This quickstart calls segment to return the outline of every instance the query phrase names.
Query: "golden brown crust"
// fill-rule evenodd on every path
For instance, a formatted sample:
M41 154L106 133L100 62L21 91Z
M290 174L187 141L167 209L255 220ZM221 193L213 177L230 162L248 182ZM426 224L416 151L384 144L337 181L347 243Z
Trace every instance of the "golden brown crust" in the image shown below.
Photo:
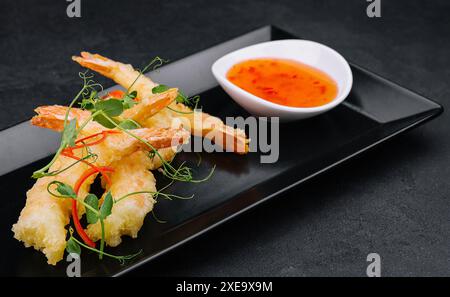
M104 220L105 228L105 240L108 245L113 247L120 244L122 235L126 235L136 238L147 214L152 211L153 207L156 202L152 197L152 193L140 193L128 197L118 202L113 204L112 213ZM112 196L117 199L133 192L144 191L156 192L156 181L150 170L151 166L151 161L146 153L139 151L111 164L115 171L110 175L111 185L107 190L111 192ZM88 226L87 233L92 240L96 241L101 239L101 227L99 222Z
M166 128L144 128L145 134L143 135L143 139L153 146L155 149L159 149L171 147L179 145L186 143L190 136L189 132L181 128L176 129ZM140 142L141 149L149 149L144 143Z
M137 104L131 108L126 110L122 113L121 118L128 119L132 119L140 123L149 117L155 114L167 106L174 101L178 94L178 89L172 88L164 92L151 97L144 98Z
M243 154L248 152L248 140L244 131L227 126L218 118L201 112L198 119L186 105L174 103L179 90L172 89L160 94L153 94L153 89L157 84L137 71L130 65L114 61L100 55L81 52L79 57L75 56L71 58L81 65L112 79L130 91L136 91L141 99L140 103L122 113L119 119L132 119L148 127L129 131L149 143L153 149L157 149L164 160L169 161L175 156L175 148L188 140L191 133L198 136L206 137L223 146L228 150ZM67 201L55 198L47 193L46 186L55 177L38 179L31 190L27 192L27 201L18 221L13 227L14 236L26 245L43 251L47 257L49 264L54 264L63 258L66 233L65 225L69 222L70 206ZM112 165L116 170L112 175L112 184L110 189L115 197L139 190L156 190L154 177L149 170L157 169L163 162L157 157L150 159L144 150L151 150L145 143L126 133L109 134L103 142L91 147L92 153L98 155L95 163L98 167ZM152 209L155 202L149 194L139 194L114 205L112 214L107 218L108 223L106 240L109 245L114 246L120 243L122 234L136 237L146 215ZM62 132L64 125L64 121L68 107L54 105L37 107L36 114L31 120L32 125ZM73 186L76 181L85 170L87 165L80 163L56 177L61 181ZM77 119L78 125L91 117L91 112L71 107L67 120ZM96 122L90 120L78 136L82 137L108 130ZM56 170L67 165L67 158L61 156L50 170ZM98 224L88 226L88 233L95 239L99 239ZM83 186L80 192L85 196L94 177L93 175ZM169 105L183 112L179 113L164 108ZM80 206L79 211L84 211Z

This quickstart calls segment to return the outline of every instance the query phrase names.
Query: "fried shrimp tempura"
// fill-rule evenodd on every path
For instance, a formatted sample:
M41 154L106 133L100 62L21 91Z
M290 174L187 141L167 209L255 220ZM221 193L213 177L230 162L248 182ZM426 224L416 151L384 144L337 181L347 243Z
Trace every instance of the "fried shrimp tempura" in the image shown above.
M119 119L131 119L139 122L153 115L171 103L176 98L178 91L175 87L157 95L151 99L143 99L136 105L124 111ZM68 107L57 105L53 105L49 106L41 106L35 109L35 111L38 115L34 116L31 120L32 125L57 131L62 131L64 127L64 121ZM70 108L68 116L68 120L77 119L78 124L80 124L89 118L91 114L89 111L76 108ZM104 128L96 122L90 121L87 127L82 130L86 132L93 129L104 130Z
M152 211L155 202L152 193L156 192L156 181L151 171L162 166L163 162L170 161L175 157L177 146L186 142L190 134L210 139L227 150L242 154L247 153L249 140L244 131L227 126L218 118L202 112L193 112L188 106L176 101L178 90L173 88L161 93L153 94L153 88L159 85L135 70L132 66L113 61L103 56L82 52L80 57L71 57L74 61L113 80L131 92L136 91L139 98L134 106L123 111L117 120L131 119L139 123L143 128L131 130L132 136L125 132L103 133L108 130L95 121L86 121L92 116L89 111L71 107L68 113L68 120L76 120L78 128L83 127L78 136L78 140L98 133L106 137L89 148L89 152L97 157L91 163L98 167L110 165L114 170L109 177L111 183L106 186L115 200L111 213L105 220L105 240L108 246L118 246L124 234L136 238L147 214ZM50 168L48 172L56 172L66 168L55 176L44 177L37 180L35 184L27 193L27 201L16 224L12 228L15 238L24 242L25 246L41 250L46 256L49 264L54 265L62 259L66 243L66 226L70 221L71 199L54 198L47 190L48 184L56 180L73 187L89 168L89 164L79 163L73 165L74 160L68 156L60 155ZM37 115L31 121L32 125L57 131L63 131L65 118L69 107L53 105L36 108ZM93 241L101 239L101 228L98 222L87 227L87 234ZM95 177L95 173L83 183L78 193L81 198L86 196ZM149 147L137 138L145 141L159 153L152 158L148 158ZM73 151L74 156L81 158L87 154L87 148ZM79 216L85 212L81 204L78 210ZM143 191L147 193L133 193Z
M246 154L249 149L248 145L249 141L244 131L240 129L235 129L226 125L218 118L202 112L193 112L190 108L181 103L173 101L169 106L171 110L162 110L155 116L159 119L158 115L163 113L165 119L164 123L169 126L174 119L178 119L185 123L184 128L189 130L192 134L201 137L205 137L224 147L226 151L235 152L239 154ZM149 77L142 75L132 67L132 65L120 63L98 54L93 54L86 52L81 52L80 56L74 56L71 58L82 66L97 72L113 80L123 87L137 92L138 96L143 98L155 96L151 90L159 84L152 81ZM156 121L148 120L151 122L143 122L142 125L148 127L154 125ZM157 126L161 126L161 123L156 123Z
M121 236L126 235L136 238L146 216L152 209L156 201L152 197L152 193L143 193L131 195L113 204L112 213L104 220L105 228L105 240L108 245L114 247L121 243ZM134 192L145 191L156 192L156 181L150 170L152 166L151 161L145 152L139 151L112 164L114 171L110 176L111 182L111 187L107 188L115 199L119 199L124 196ZM88 236L94 241L101 240L101 227L99 222L88 225L87 232Z
M84 67L97 72L102 75L111 79L126 89L130 89L130 91L137 91L139 98L145 98L152 97L153 94L152 89L159 84L153 82L147 77L138 73L131 65L113 61L98 54L93 54L86 52L81 52L79 57L74 55L71 59Z
M173 102L176 98L178 94L178 88L172 88L164 92L157 94L151 97L145 97L138 102L138 104L129 109L125 110L120 117L124 119L131 119L136 121L140 123L149 117L157 113L164 108Z
M170 109L161 109L152 116L141 117L139 123L144 127L173 128L178 127L182 127L189 131L193 134L202 137L207 137L214 141L222 145L229 151L233 151L239 153L246 153L248 150L248 140L244 131L226 126L221 120L206 113L198 112L194 113L190 108L173 100L170 104ZM73 57L74 61L111 79L125 88L137 92L138 96L147 100L159 95L152 93L152 89L158 85L149 78L134 70L132 66L113 61L97 54L92 55L86 52L82 52L80 57ZM171 161L177 152L174 147L158 150L160 156L154 156L150 161L148 168L152 170L159 168L164 161ZM120 243L120 235L131 235L125 230L121 230L121 224L109 224L107 228L107 244L114 246ZM113 222L123 222L123 218L119 213L119 209L123 207L127 209L126 205L115 204L116 213L113 212L108 219ZM89 235L93 238L97 240L101 238L100 230L98 223L93 226L88 226ZM138 222L143 221L147 213L145 212L140 212L135 215ZM128 167L127 162L133 162L127 159L122 159L119 163L122 168ZM117 188L115 183L120 184L124 182L120 179L114 179L112 182L112 188ZM141 169L140 176L144 175L145 169ZM144 161L148 162L148 158ZM135 230L139 230L140 226Z
M33 247L37 250L41 250L46 256L49 264L55 265L63 256L66 243L66 231L65 227L69 222L71 207L69 199L63 199L55 198L47 192L47 185L52 181L57 180L72 186L74 185L76 181L89 166L83 163L79 163L69 169L55 176L39 178L35 184L27 193L27 197L26 204L21 213L17 223L13 225L12 230L16 239L23 241L26 247ZM74 162L74 160L63 156L60 156L50 169L51 172L65 168ZM93 177L81 186L79 193L82 197L86 196L93 179ZM83 208L78 208L79 213Z
M13 225L12 230L16 239L23 241L26 247L32 246L36 249L42 251L47 257L48 263L54 265L63 258L66 241L66 231L65 227L69 221L71 207L68 199L55 198L47 192L47 185L52 181L57 180L73 187L76 182L89 166L85 164L79 163L55 176L40 178L28 192L26 204L20 215L17 223ZM135 138L125 133L118 132L110 135L102 142L90 148L97 157L93 163L97 166L107 166L139 150L149 150L147 146ZM133 130L133 134L145 140L157 149L168 148L185 142L189 135L182 129L144 128ZM60 130L64 120L61 116L66 111L67 107L50 106L38 108L38 115L32 119L32 124L56 130ZM56 161L50 168L50 172L58 171L74 163L70 158L60 155ZM89 122L81 132L80 137L101 131L103 127L94 122ZM90 185L96 177L92 176L80 187L79 196L84 197L88 193ZM85 116L85 112L74 109L70 113L69 118L79 121ZM82 157L82 152L74 152L78 157ZM79 212L83 211L81 206Z

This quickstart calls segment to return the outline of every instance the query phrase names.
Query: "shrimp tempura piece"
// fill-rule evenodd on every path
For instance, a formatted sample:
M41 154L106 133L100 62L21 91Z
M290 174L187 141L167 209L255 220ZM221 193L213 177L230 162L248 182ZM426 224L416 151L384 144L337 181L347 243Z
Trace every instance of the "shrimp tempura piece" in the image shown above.
M127 235L136 238L146 216L153 208L156 201L152 198L152 193L143 193L131 195L113 204L112 213L104 220L105 228L105 240L108 245L114 247L120 244L122 235ZM134 192L145 191L156 192L156 181L150 170L152 166L151 161L145 152L139 151L110 165L114 168L114 172L110 175L111 183L111 187L107 188L115 199L119 199L124 196ZM87 232L88 236L94 241L101 240L101 227L99 222L88 225Z
M23 242L28 247L32 246L36 249L42 251L47 257L48 263L54 265L62 259L66 243L66 231L65 227L69 221L71 207L68 199L55 198L47 192L47 186L51 181L58 180L73 187L76 182L89 166L83 163L79 163L54 176L40 178L28 192L26 204L20 215L18 221L12 228L15 238ZM97 157L94 163L97 166L107 166L139 150L149 150L147 146L135 138L125 133L117 133L109 135L102 142L89 148ZM133 133L158 149L171 147L185 142L188 137L187 133L182 129L174 129L144 128L133 130ZM38 108L38 115L32 120L32 124L47 128L60 130L61 114L65 114L66 107L51 106ZM60 155L56 161L50 168L50 172L58 171L71 165L75 161L67 157ZM80 137L105 130L102 126L94 122L89 122L81 132ZM89 187L96 177L92 175L83 185L78 193L82 198L88 193ZM75 110L69 114L69 119L76 118L78 123L86 114L82 112ZM82 152L75 151L75 155L81 157Z
M49 264L55 265L63 256L66 243L66 231L65 226L69 223L69 219L71 210L71 200L55 198L47 192L47 185L54 180L60 181L73 187L77 180L89 166L79 163L69 169L55 176L39 178L34 185L27 193L26 205L22 210L17 223L13 225L12 230L16 239L23 242L26 247L33 247L37 250L41 250L46 256ZM51 167L49 171L56 171L65 168L74 162L74 160L61 155ZM92 178L83 184L79 191L80 197L85 197L94 178ZM78 212L82 209L78 207Z
M124 111L120 117L120 119L131 119L139 122L152 116L172 102L176 98L178 91L175 87L155 96L152 100L148 99L141 100L138 104ZM35 109L35 110L38 115L34 117L30 120L33 125L58 131L62 131L64 127L64 121L66 113L69 107L57 105L53 105L51 106L41 106ZM77 108L70 108L68 116L68 121L76 118L79 125L88 119L91 114L89 111ZM92 130L105 130L97 123L92 121L88 123L88 127L83 129L83 133Z
M213 140L221 138L232 139L232 142L225 142L226 149L240 153L246 153L248 149L248 139L243 131L226 126L221 120L205 113L198 112L194 114L190 108L173 100L170 105L171 109L162 109L152 116L142 117L139 123L145 127L171 128L178 127L183 127L195 135L209 138ZM134 70L132 66L113 61L99 55L82 52L80 57L72 58L81 65L112 79L123 87L137 92L138 97L147 100L159 95L152 93L152 89L158 85L145 76ZM153 208L153 203L144 204L143 211L134 211L128 204L135 206L136 203L131 196L113 206L112 214L105 220L106 243L111 246L116 246L120 244L122 234L136 237L146 215ZM150 160L141 154L140 156L131 156L113 164L115 169L111 186L113 197L117 197L116 193L123 195L134 191L147 190L145 186L129 186L130 177L119 172L127 172L120 169L127 168L129 173L133 175L133 180L140 181L143 185L146 178L153 182L153 178L147 177L149 169L153 170L161 166L163 161L157 156ZM88 235L95 240L101 239L101 229L98 223L88 226ZM165 161L170 161L175 155L174 148L159 149L159 153ZM136 197L142 204L142 194ZM147 200L152 201L151 195L148 195ZM123 203L128 198L131 202ZM140 78L133 84L137 77ZM148 183L147 187L152 188ZM138 158L142 161L137 162ZM139 168L136 164L140 164ZM134 217L130 217L134 213ZM177 112L172 110L182 111Z
M202 112L197 112L193 113L191 109L183 104L174 101L168 106L172 109L165 113L165 127L169 127L176 117L185 123L184 127L189 130L192 134L201 137L206 137L221 145L228 151L244 154L248 152L248 146L249 140L243 130L234 128L227 126L218 118ZM131 87L131 90L136 91L139 97L143 98L155 96L152 92L152 89L159 84L154 82L149 77L142 75L130 65L117 62L97 54L91 54L87 52L81 52L80 56L74 56L71 58L82 66L97 72L113 80L120 85L127 89ZM141 125L148 126L155 124L155 121L149 121ZM159 112L164 112L164 109Z
M149 117L155 114L167 106L175 100L178 94L178 88L172 88L164 92L157 94L151 97L145 97L137 104L131 108L124 111L120 117L120 118L125 119L131 119L136 121L140 123Z
M71 59L82 66L97 72L106 77L110 78L123 87L132 91L137 91L139 98L148 98L153 95L152 90L157 84L153 82L147 77L145 75L141 75L129 64L119 63L97 54L92 54L88 52L81 52L80 57L74 55Z

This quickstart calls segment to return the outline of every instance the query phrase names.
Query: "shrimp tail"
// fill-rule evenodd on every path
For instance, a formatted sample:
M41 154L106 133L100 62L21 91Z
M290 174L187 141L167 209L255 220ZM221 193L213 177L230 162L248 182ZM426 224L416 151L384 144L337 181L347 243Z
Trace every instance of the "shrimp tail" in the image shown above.
M72 60L84 67L94 71L114 81L118 84L131 91L135 91L138 93L138 97L143 98L150 97L154 95L152 91L153 88L158 85L149 78L133 68L130 64L126 64L115 61L97 54L93 54L86 52L81 52L80 56L73 56Z
M49 106L41 106L35 109L36 114L31 120L31 124L34 126L45 128L57 131L62 131L64 127L64 122L67 112L69 108L65 106L55 105ZM74 119L78 122L82 121L86 119L90 116L90 112L86 111L76 108L71 108L67 115L67 120L70 121Z
M110 77L114 70L116 65L115 63L111 63L112 61L107 58L102 56L98 54L93 54L84 51L79 54L82 56L72 56L72 60L84 67L92 70L97 72L106 77Z

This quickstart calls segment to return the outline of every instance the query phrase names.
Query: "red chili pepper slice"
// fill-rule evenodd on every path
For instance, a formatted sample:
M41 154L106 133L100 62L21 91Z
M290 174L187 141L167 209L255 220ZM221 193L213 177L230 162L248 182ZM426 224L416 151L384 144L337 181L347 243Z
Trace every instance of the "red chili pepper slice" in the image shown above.
M123 97L125 94L125 92L121 90L114 90L110 92L109 92L101 98L104 99L108 99L112 98L119 99L123 98ZM139 102L140 100L141 99L137 97L133 99L135 100L133 101Z
M89 139L99 136L102 136L97 140L92 142L65 148L62 152L61 155L77 160L84 163L91 167L83 173L81 177L77 181L74 187L74 190L77 195L82 184L92 175L97 173L101 173L104 178L109 185L111 185L111 181L109 175L108 177L107 172L112 172L115 170L113 168L104 166L105 167L99 167L92 164L83 159L78 157L73 154L73 150L81 148L98 144L105 140L108 134L113 134L122 133L119 131L107 130L76 140L75 144L81 143ZM74 222L75 228L77 232L84 242L91 247L95 248L95 244L89 237L85 232L79 220L77 208L77 201L73 199L72 204L72 217Z
M119 99L123 97L125 93L123 92L125 91L119 90L114 90L108 93L107 98L110 97L114 98L118 98Z
M73 147L68 147L63 150L63 152L72 154L73 149L77 149L95 145L100 143L105 140L108 134L117 134L121 133L120 131L108 130L107 131L103 131L77 140L75 142L76 144L84 141L101 135L101 138L95 141L86 144L71 146Z
M72 199L72 215L75 227L77 232L84 242L91 247L95 248L95 244L89 237L85 232L79 220L77 209L77 201ZM77 195L81 186L90 176L99 172L111 172L115 170L110 167L97 167L91 168L85 171L82 176L78 179L74 187L74 190ZM107 176L106 174L103 176Z

